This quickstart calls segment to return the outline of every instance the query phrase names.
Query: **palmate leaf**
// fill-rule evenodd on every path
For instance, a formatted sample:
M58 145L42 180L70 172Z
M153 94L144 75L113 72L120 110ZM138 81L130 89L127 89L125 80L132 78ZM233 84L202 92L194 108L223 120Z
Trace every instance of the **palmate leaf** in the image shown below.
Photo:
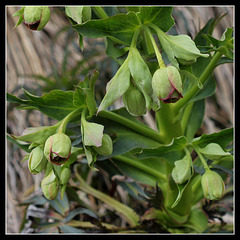
M21 104L18 108L25 109L36 109L40 111L44 114L52 118L60 121L70 113L78 108L84 107L84 102L78 94L71 91L53 90L48 93L46 93L41 96L37 96L30 93L24 89L23 89L25 96L29 99L27 100L21 99L15 96L8 93L7 94L7 99L9 102ZM79 119L78 115L77 117L72 120L73 122L77 118Z
M172 17L172 12L173 8L171 7L146 7L142 6L144 7L140 7L140 13L137 13L137 15L143 24L152 23L158 26L162 31L167 32L175 23L173 18Z
M130 45L132 38L133 35L135 31L139 26L140 25L139 20L134 12L130 12L127 14L118 14L107 18L95 20L90 20L82 24L73 25L73 29L74 29L79 33L86 37L95 38L106 37L110 37L114 39L116 41L120 43Z
M122 44L130 45L133 35L136 29L140 27L142 24L153 23L159 27L165 32L169 30L174 24L174 20L171 15L172 13L172 7L141 7L140 12L136 12L130 11L126 14L120 13L110 17L102 19L94 20L90 20L82 24L73 25L73 28L79 33L86 37L95 38L106 37L110 37L115 41Z
M71 112L77 108L73 103L73 96L74 92L72 91L53 90L48 93L44 94L41 96L37 96L30 93L23 89L25 95L28 99L29 100L25 100L15 97L15 96L8 93L7 94L7 99L9 102L21 104L21 107L28 107L28 109L36 109L40 111L48 116L57 120L61 120Z
M203 37L204 37L213 45L214 49L220 52L226 56L227 57L231 59L233 59L233 51L232 53L233 47L233 28L227 28L225 32L223 34L220 40L217 39L213 37L209 34L204 34Z

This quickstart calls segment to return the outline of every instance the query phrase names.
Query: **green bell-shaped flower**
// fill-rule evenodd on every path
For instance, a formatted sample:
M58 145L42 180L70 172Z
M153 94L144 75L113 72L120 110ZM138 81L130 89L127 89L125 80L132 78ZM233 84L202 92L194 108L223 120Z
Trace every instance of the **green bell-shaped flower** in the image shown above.
M59 187L59 183L57 177L55 175L53 170L51 170L51 172L44 178L43 179L41 183L41 188L44 195L47 199L52 200L56 198L58 194Z
M103 144L99 147L97 147L93 146L93 148L98 154L102 155L107 156L112 154L113 148L112 140L109 135L105 134L103 134L102 143Z
M220 175L216 172L209 169L207 169L201 178L201 182L203 193L205 198L212 200L217 200L221 198L223 194L225 189L225 185L223 180Z
M183 98L182 93L182 83L180 74L177 68L173 66L167 66L169 67L162 68L157 70L154 74L152 80L152 87L154 92L157 97L165 103L173 103L177 101L181 98Z
M45 143L44 150L44 154L48 161L49 161L54 164L59 165L60 165L66 162L70 156L71 152L71 141L69 137L66 134L62 133L56 133L48 138Z
M127 91L124 93L123 97L123 101L126 108L131 115L136 116L140 116L146 113L146 102L144 96L140 90L135 86L132 84L131 84Z
M50 18L50 9L46 6L25 6L24 9L23 15L23 19L24 23L29 29L34 30L40 31L46 25Z
M42 147L38 146L32 150L30 154L28 163L28 167L31 173L36 174L40 173L45 167L47 163L47 160L44 155Z

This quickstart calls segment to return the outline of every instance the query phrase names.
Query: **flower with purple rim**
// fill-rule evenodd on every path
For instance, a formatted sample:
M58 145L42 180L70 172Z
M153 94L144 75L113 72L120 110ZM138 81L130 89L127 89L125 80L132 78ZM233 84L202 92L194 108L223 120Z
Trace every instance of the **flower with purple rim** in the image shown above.
M49 7L45 6L26 6L24 7L23 18L24 24L30 29L36 31L42 30L45 25L46 25L50 18L50 12Z
M69 137L66 134L62 133L56 133L48 138L45 143L44 150L44 154L48 161L49 161L54 164L59 165L60 165L66 162L70 156L71 152L71 141Z
M182 93L182 83L180 74L177 68L173 66L169 66L164 68L159 69L154 73L152 81L152 87L154 92L157 97L165 103L173 103L177 102L180 98L183 98Z

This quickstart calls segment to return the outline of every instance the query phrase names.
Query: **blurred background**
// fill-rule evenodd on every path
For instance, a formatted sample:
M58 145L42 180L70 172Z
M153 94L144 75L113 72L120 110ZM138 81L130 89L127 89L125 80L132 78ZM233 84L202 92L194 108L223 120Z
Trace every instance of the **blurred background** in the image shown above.
M115 73L118 67L117 63L108 57L105 53L104 39L88 39L84 38L84 51L79 48L77 33L72 30L71 25L64 12L64 7L50 7L51 12L51 16L50 20L43 30L39 32L31 31L22 24L16 28L14 27L18 19L11 16L22 7L16 6L6 6L6 64L7 69L6 80L6 92L22 98L22 87L34 94L40 95L53 89L72 90L79 81L84 79L84 76L95 68L99 71L100 75L97 82L98 94L97 98L101 100L105 92L106 83L110 80ZM40 182L42 178L41 174L33 175L28 171L27 161L21 162L26 153L15 145L7 141L6 162L6 219L7 223L6 228L6 233L19 233L19 229L24 215L24 206L19 205L25 197L34 192L40 191ZM222 129L232 127L234 123L234 95L233 91L234 81L234 64L225 64L217 67L214 72L217 83L216 93L206 100L206 108L203 125L199 131L202 133L210 133L217 132ZM209 19L223 13L228 13L217 26L212 35L219 39L227 27L234 27L234 6L194 6L190 7L180 6L174 6L173 14L176 24L176 29L179 34L187 34L194 38L199 30L207 23ZM34 127L53 124L51 120L37 111L17 110L15 104L6 103L7 109L7 133L20 136L26 127ZM147 113L145 120L151 128L155 128L153 117ZM121 100L115 103L117 108L121 106Z

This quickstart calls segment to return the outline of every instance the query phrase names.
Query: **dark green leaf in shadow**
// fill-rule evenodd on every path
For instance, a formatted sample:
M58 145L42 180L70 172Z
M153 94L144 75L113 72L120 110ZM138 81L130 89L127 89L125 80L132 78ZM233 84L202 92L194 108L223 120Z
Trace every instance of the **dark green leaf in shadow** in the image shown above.
M208 144L212 143L216 143L220 145L224 150L228 144L233 141L233 128L227 128L223 130L215 133L209 134L204 134L201 136L192 140L192 144L197 145L202 148L204 147Z
M99 217L96 214L91 211L87 209L81 208L77 208L73 210L66 216L67 217L63 220L62 224L63 222L64 224L68 222L78 215L81 214L85 214L89 215L89 216L97 219Z
M157 6L151 7L146 7L142 6L144 7L140 7L140 13L137 13L137 15L143 24L152 23L156 25L162 30L165 32L166 32L171 28L172 28L175 23L173 18L172 17L172 12L173 8L171 7L155 7Z
M82 230L71 226L65 225L59 225L60 230L64 233L73 233L71 234L77 233L77 234L81 233L85 233L86 232Z
M49 201L50 205L59 213L63 216L69 211L69 207L70 208L68 199L66 193L63 195L63 199L61 199L60 192L60 190L56 199L52 200Z
M161 145L160 147L153 149L144 149L140 155L138 157L141 159L145 159L150 157L154 157L158 158L158 157L166 159L166 160L172 164L177 160L181 159L185 154L184 148L185 148L187 143L187 139L183 136L182 137L178 137L173 139L171 143L167 145Z
M105 132L111 136L112 138L116 138L116 139L113 143L113 151L111 155L109 156L100 156L99 155L98 160L104 160L116 155L120 155L124 153L128 152L133 149L140 148L144 148L153 149L159 147L160 145L159 143L140 134L122 125L112 121L99 116L97 117L93 117L92 120L96 123L102 124L104 127L104 132ZM137 120L127 112L125 108L114 111L115 113L128 117L128 119L139 122L138 120Z

